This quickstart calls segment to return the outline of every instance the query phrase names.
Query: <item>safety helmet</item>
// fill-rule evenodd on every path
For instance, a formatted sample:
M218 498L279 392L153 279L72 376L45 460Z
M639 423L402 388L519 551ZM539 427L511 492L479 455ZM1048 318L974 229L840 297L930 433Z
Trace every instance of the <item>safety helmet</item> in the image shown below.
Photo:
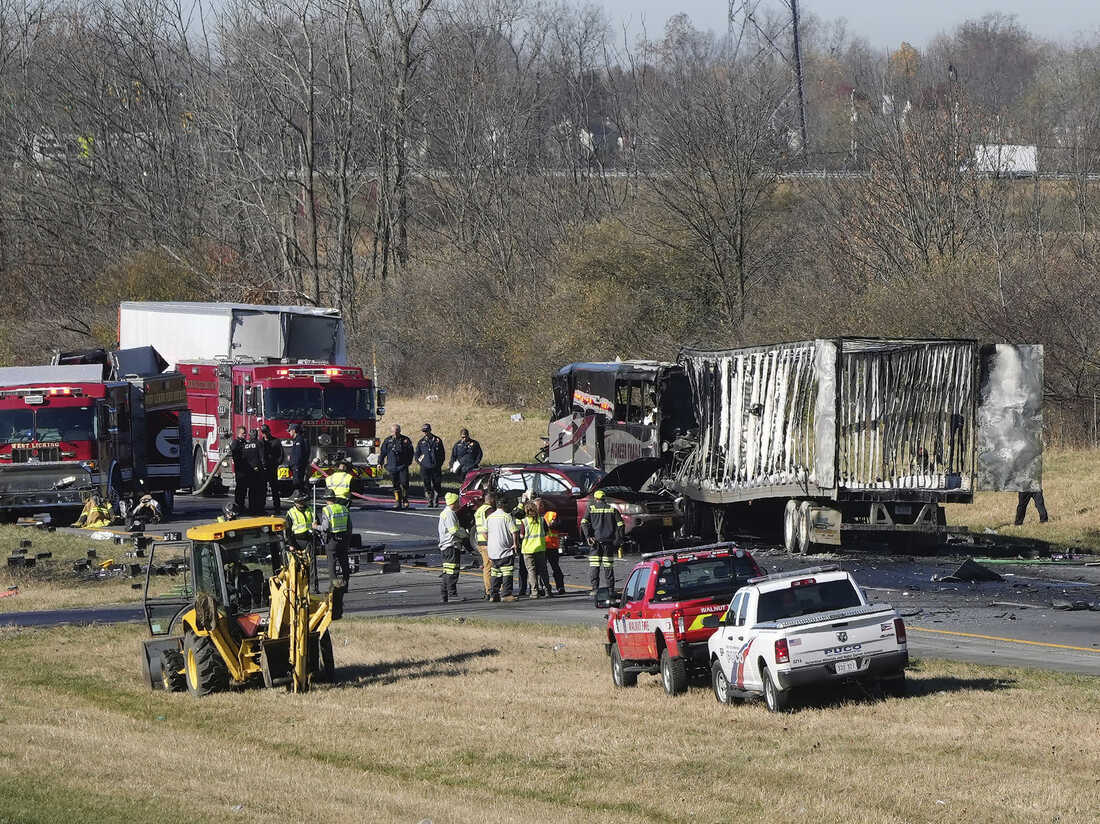
M327 489L325 495L325 500L330 501L334 501L338 499L338 497L333 489Z
M352 461L350 458L344 457L339 463L340 468L350 471L354 466Z
M293 496L293 504L303 504L309 502L309 496L300 493Z
M459 502L459 495L453 492L449 492L445 494L444 499L447 506L452 506Z
M598 490L594 493L594 497L598 500L601 500L605 498L605 492L602 490Z

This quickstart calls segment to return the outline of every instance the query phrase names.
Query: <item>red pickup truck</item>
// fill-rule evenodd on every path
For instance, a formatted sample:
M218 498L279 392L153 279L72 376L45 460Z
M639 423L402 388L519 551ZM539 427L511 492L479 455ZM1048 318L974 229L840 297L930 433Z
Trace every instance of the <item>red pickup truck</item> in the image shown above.
M633 687L640 673L660 674L666 692L673 696L686 690L691 675L710 678L708 640L716 628L704 626L704 616L724 613L734 593L750 579L764 574L750 554L732 543L721 543L685 549L644 555L629 576L620 598L602 591L596 605L608 608L606 650L611 659L612 678L617 687Z

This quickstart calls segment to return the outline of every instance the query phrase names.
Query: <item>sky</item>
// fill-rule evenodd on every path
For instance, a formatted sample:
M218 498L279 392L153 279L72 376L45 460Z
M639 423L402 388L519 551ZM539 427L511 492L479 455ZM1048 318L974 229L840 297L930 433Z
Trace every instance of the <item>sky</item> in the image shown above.
M995 10L1016 15L1020 23L1037 36L1047 39L1071 41L1079 34L1096 32L1100 27L1100 3L1095 0L962 0L800 0L800 8L826 20L846 18L849 35L865 37L873 47L895 48L903 39L920 48L940 32L949 30L965 19L978 17ZM686 12L698 28L720 30L726 27L729 3L723 0L595 0L603 3L611 19L628 21L632 30L640 30L642 18L651 37L661 31L667 18L679 12ZM784 0L761 0L761 10L782 11Z

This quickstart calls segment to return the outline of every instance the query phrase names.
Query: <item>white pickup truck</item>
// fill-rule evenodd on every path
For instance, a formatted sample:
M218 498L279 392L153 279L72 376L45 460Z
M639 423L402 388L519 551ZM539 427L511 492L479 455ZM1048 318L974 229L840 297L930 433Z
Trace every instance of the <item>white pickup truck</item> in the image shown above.
M705 619L716 624L718 629L708 640L713 689L718 702L725 704L762 694L770 711L783 711L793 688L822 682L851 679L880 683L884 693L895 695L904 694L908 656L905 627L897 612L887 604L869 604L851 575L835 566L821 566L753 578L736 592L725 615Z

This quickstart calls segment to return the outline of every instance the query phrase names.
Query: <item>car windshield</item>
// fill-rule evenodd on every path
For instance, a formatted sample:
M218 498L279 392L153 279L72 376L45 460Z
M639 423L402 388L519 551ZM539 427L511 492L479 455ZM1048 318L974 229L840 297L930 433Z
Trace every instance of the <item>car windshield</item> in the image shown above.
M38 441L58 441L65 442L93 440L94 417L90 408L73 407L41 408L36 411L36 436Z
M765 622L852 607L861 606L859 594L849 580L842 579L826 582L800 585L761 593L757 613L757 622Z
M600 470L589 467L567 467L562 470L564 475L568 477L574 486L580 488L582 495L587 495L595 485L607 474Z
M368 389L337 386L324 387L288 388L268 389L264 391L264 410L266 418L278 420L294 419L307 420L336 419L369 419L374 415L372 394Z
M33 411L26 409L19 409L15 410L0 410L0 444L25 443L34 441L34 426Z
M746 556L729 555L677 562L659 568L653 601L677 601L708 597L727 602L736 590L750 578L758 574L750 559Z

